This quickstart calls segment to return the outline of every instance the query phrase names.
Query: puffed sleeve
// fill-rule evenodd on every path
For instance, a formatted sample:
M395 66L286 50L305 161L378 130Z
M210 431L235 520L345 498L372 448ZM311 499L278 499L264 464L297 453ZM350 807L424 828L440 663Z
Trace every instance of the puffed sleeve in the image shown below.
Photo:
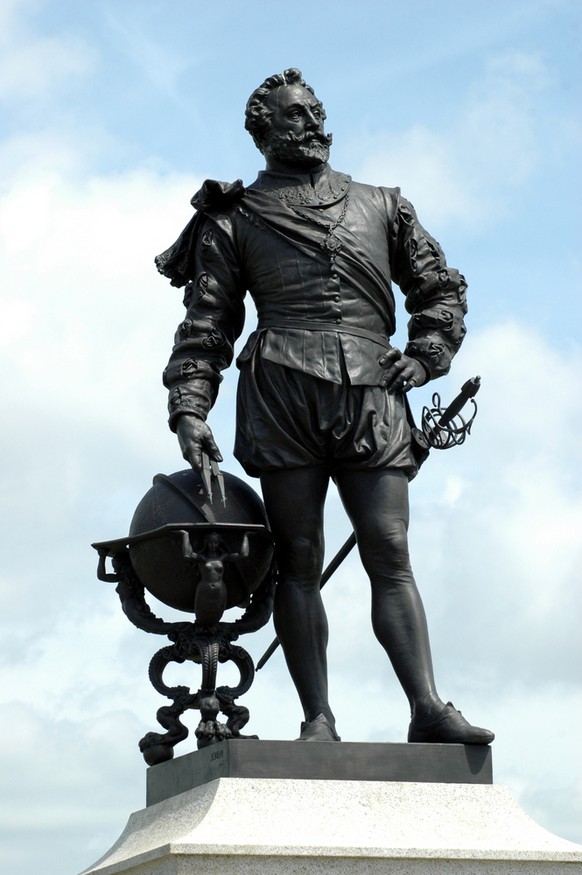
M170 428L175 431L177 418L184 413L193 413L204 419L215 402L223 370L232 363L235 341L243 330L245 285L239 267L230 216L226 212L200 215L191 242L187 259L185 294L186 315L176 331L173 350L163 377L164 384L169 390L168 410Z
M438 243L420 224L412 205L398 191L396 209L390 239L392 276L406 297L405 306L411 317L408 324L409 340L404 353L418 360L426 369L430 380L448 373L451 361L461 344L466 331L463 317L467 311L466 298L467 285L464 277L455 269L448 266L443 251Z

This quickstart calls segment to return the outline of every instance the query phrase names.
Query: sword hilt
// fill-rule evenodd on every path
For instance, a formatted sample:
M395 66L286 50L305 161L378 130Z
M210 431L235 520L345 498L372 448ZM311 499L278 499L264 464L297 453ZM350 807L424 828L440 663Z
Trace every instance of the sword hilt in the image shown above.
M480 387L480 377L476 376L464 383L459 393L444 410L441 405L441 399L439 393L434 393L432 399L432 407L424 407L422 414L422 432L431 448L444 449L462 444L470 431L477 412L477 405L474 398ZM466 419L461 416L461 411L469 400L474 406L470 417Z

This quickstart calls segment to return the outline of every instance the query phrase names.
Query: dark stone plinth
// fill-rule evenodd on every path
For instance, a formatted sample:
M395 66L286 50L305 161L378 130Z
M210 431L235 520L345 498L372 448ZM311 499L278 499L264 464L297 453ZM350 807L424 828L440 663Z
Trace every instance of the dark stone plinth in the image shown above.
M149 768L147 774L147 807L221 777L249 778L420 782L439 783L492 784L492 760L490 747L485 745L323 742L270 741L246 739L225 741Z

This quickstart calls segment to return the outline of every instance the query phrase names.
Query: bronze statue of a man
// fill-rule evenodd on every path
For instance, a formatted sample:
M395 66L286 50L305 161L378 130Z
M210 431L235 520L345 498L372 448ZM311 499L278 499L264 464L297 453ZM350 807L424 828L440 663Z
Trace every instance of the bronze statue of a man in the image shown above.
M246 126L267 163L250 187L208 180L191 201L197 212L174 245L156 259L158 268L175 286L185 286L186 319L180 324L164 379L169 391L170 426L177 433L185 460L200 471L202 453L222 461L206 419L244 323L244 296L248 289L256 305L259 323L236 361L239 369L235 455L247 473L259 477L276 548L278 575L274 611L275 627L304 710L301 740L339 740L328 700L326 655L327 623L319 589L323 558L323 511L329 479L333 478L356 534L361 559L371 582L373 630L388 655L411 705L410 742L489 743L495 738L491 731L470 725L452 705L441 700L435 686L425 613L410 566L408 547L408 482L418 471L405 392L447 372L463 338L466 283L459 271L448 267L439 244L421 227L413 208L397 189L359 184L328 166L331 136L324 133L325 109L296 68L268 78L251 96L246 106ZM405 295L410 339L403 353L388 343L395 329L392 279Z

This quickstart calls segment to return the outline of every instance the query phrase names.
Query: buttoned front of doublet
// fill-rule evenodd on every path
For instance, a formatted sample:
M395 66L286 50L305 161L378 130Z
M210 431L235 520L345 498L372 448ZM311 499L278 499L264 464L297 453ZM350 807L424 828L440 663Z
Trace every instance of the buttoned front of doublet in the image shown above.
M337 272L333 271L329 277L325 284L325 297L330 310L330 321L340 325L342 321L342 312L341 281Z
M263 172L247 191L239 208L239 215L247 224L240 237L245 241L242 253L251 293L255 299L261 297L261 269L268 258L277 262L279 280L290 292L296 282L296 291L311 303L323 303L326 308L325 321L344 320L344 292L362 294L368 301L369 317L377 324L368 326L369 330L377 330L381 322L390 335L394 328L394 299L392 294L388 237L396 201L387 190L352 182L347 175L336 173L327 165L312 174L283 174ZM259 230L263 236L254 247L245 243ZM287 319L298 318L294 313L283 314ZM251 255L250 271L247 259ZM319 265L314 273L313 263ZM312 285L322 283L317 289Z
M371 252L354 251L353 238L361 233L360 222L372 222L372 215L358 205L356 196L356 227L352 227L350 209L346 215L346 223L336 231L350 251L345 258L342 250L334 263L318 251L318 240L324 233L315 227L313 234L313 256L300 250L240 212L236 218L236 235L249 289L257 309L259 328L263 325L271 326L260 334L260 357L339 384L347 377L353 385L379 385L384 372L377 362L388 346L389 333L393 325L394 302L389 281L389 261L382 255L382 269L362 275L362 263L373 257ZM386 220L382 213L382 205L379 199L376 208L376 228L373 234L376 245L387 251ZM348 334L351 327L362 328L386 340L384 345ZM258 336L253 335L237 359L239 366L249 359L258 341ZM327 216L327 222L336 221L342 205L335 203L328 209L316 210L318 217ZM285 326L294 321L309 322L313 327L309 330ZM348 280L354 276L354 264L356 277L365 288L357 287ZM325 323L327 329L318 331L317 323ZM329 328L337 325L337 333Z
M308 320L330 323L342 318L341 280L337 271L331 274L327 259L319 259L308 256L283 239L248 221L242 216L236 216L237 233L247 285L256 307L259 323L264 319L283 325L290 320Z

